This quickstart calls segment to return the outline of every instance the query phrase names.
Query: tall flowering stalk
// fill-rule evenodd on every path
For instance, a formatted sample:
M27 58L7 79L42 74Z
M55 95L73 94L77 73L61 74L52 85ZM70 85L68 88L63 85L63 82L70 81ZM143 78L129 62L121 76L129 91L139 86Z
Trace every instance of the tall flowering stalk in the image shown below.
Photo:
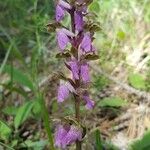
M55 23L48 24L49 29L55 29L56 33L58 46L60 51L56 56L59 58L64 58L65 66L69 70L71 74L71 78L66 77L63 73L59 74L60 78L63 79L58 88L58 95L57 99L58 103L62 103L68 98L71 93L74 97L75 111L75 119L71 119L67 118L58 125L57 124L55 135L55 146L64 149L69 145L76 142L76 150L81 150L81 142L84 136L84 129L82 123L80 119L80 105L85 104L86 109L92 109L94 106L94 101L90 98L88 90L88 86L90 82L89 67L89 61L92 60L97 59L97 55L95 53L95 49L92 43L94 38L94 32L97 30L98 26L92 22L89 18L89 14L87 9L92 0L71 0L67 1L63 0L57 0L56 5ZM63 26L61 21L64 19L65 15L69 15L71 19L71 24L68 28ZM67 49L70 48L70 50Z

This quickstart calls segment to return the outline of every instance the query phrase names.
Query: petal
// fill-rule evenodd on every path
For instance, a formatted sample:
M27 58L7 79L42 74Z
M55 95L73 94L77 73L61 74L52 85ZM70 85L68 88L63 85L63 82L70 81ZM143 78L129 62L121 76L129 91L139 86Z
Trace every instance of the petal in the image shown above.
M81 65L80 69L81 77L84 83L86 83L90 82L89 69L89 65L86 63L85 63Z
M79 71L78 62L74 60L75 61L71 61L68 63L71 69L72 73L74 79L79 79Z
M56 9L55 16L57 22L58 20L58 22L62 20L64 18L65 14L65 10L58 4L56 7Z
M91 50L91 46L92 48L91 43L92 43L90 33L85 33L85 34L82 41L80 45L81 50L83 50L85 52L90 52Z
M83 26L84 24L82 12L78 11L76 11L74 15L75 21L75 25L77 31L78 29L79 33L82 29L83 31Z
M67 145L62 142L62 141L65 136L66 136L68 131L66 130L65 129L62 125L58 125L55 132L55 146L59 147L60 148L65 148L66 146Z
M58 45L61 50L64 50L66 47L69 41L70 41L68 37L63 31L62 29L61 29L57 31L57 39Z
M93 108L95 103L93 103L95 102L88 97L90 96L83 96L83 98L86 102L86 105L87 109L92 109Z
M58 99L58 102L62 102L66 99L68 98L69 94L69 90L67 86L63 84L59 86L58 91L58 97L57 95Z

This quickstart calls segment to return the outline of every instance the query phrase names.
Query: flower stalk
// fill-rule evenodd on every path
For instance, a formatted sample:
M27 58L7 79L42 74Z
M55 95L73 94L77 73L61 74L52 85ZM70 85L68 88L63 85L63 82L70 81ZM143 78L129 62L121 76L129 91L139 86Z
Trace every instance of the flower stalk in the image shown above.
M60 103L64 102L69 96L71 93L74 97L73 101L75 108L75 118L69 119L64 118L58 126L57 124L55 135L55 146L64 149L71 144L76 143L76 150L82 150L82 142L85 135L85 129L82 123L80 113L80 106L85 103L86 108L91 110L94 106L94 101L90 98L88 89L90 81L89 68L89 61L97 59L97 55L95 53L95 49L92 43L94 39L94 31L98 28L88 17L88 6L93 0L66 0L68 1L62 0L57 0L56 7L56 14L55 16L56 22L52 24L48 24L49 30L56 30L57 41L60 52L55 56L58 58L63 58L65 63L66 68L71 72L72 77L66 77L63 73L59 73L58 76L61 80L58 89L57 101ZM61 22L64 18L66 14L69 14L71 21L69 27L64 27ZM70 50L67 48L70 47Z

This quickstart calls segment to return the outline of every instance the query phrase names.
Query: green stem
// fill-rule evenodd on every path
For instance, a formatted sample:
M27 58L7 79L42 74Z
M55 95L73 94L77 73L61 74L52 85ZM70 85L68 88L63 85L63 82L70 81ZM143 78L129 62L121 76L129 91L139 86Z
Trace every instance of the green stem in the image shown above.
M78 122L80 123L80 98L78 96L74 96L75 98L75 116ZM76 144L76 150L81 150L82 149L82 145L81 141L78 141L77 139Z
M12 150L16 150L14 148L10 147L7 145L1 142L0 141L0 145L7 148L7 149Z
M50 145L50 150L55 150L54 146L53 137L51 129L51 123L50 123L48 111L45 104L43 96L40 96L41 107L42 109L42 114L44 123L45 129L47 133Z

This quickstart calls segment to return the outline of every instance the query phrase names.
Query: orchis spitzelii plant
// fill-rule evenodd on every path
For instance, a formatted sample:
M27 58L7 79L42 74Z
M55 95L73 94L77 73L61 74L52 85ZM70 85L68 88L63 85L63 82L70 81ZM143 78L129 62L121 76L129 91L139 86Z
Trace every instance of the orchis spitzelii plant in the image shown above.
M88 18L89 14L87 10L88 6L93 0L58 0L56 3L56 12L55 16L56 22L52 24L48 24L49 28L55 28L56 32L57 39L58 45L60 52L56 57L65 59L65 65L70 71L73 77L69 78L65 77L62 72L59 76L65 81L59 85L58 90L58 103L62 103L67 99L70 94L72 94L74 98L75 108L75 120L70 123L63 121L56 127L55 138L55 146L64 149L69 145L76 142L76 149L81 150L81 141L83 138L85 133L80 118L80 107L81 103L84 103L87 109L92 109L94 106L94 101L90 98L89 93L87 89L90 82L89 65L88 61L91 60L97 59L97 55L95 53L95 49L92 43L95 30L99 27L97 26ZM70 15L71 21L71 26L67 28L63 26L61 22L64 18L66 14ZM71 46L70 51L66 48Z

